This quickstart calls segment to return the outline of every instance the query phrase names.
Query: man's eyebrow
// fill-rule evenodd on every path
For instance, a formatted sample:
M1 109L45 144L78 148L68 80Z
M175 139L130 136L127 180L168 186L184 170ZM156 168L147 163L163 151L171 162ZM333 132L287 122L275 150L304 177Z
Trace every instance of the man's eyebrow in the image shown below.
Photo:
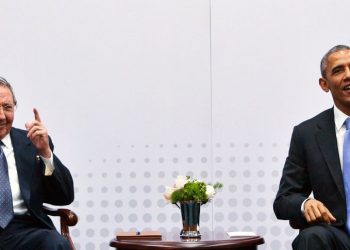
M3 106L5 105L9 105L13 106L14 104L10 102L5 102L1 105Z

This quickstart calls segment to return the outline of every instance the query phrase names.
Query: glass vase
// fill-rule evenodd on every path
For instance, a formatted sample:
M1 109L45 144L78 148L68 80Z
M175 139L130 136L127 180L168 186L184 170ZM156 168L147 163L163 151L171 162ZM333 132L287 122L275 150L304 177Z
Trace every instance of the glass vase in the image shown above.
M180 237L183 238L200 238L201 236L199 229L200 213L200 209L201 203L193 201L185 201L180 203L180 207L182 220L183 227L180 233Z

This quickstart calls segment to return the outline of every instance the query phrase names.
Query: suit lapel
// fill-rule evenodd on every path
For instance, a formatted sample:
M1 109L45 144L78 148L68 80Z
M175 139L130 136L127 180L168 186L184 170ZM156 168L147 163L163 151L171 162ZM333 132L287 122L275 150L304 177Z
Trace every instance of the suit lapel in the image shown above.
M335 133L334 112L332 108L326 113L326 117L317 124L319 129L316 135L316 139L318 143L327 165L332 176L339 191L344 199L345 199L344 189L343 182L342 174L339 157L337 141Z
M30 159L30 151L32 150L30 146L31 144L30 140L26 136L16 129L13 128L10 133L12 143L13 147L17 170L19 181L20 188L22 197L24 201L29 202L30 198L31 181L33 173L34 168L28 163L36 159Z

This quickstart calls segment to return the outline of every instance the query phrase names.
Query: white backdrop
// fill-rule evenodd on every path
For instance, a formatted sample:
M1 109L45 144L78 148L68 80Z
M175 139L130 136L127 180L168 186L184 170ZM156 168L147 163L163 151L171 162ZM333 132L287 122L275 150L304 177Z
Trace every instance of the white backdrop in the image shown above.
M70 207L79 214L80 222L71 232L78 249L109 249L108 244L117 231L135 229L160 229L166 237L179 232L181 225L178 208L163 202L164 185L171 185L177 174L187 174L209 181L222 181L225 186L210 205L202 207L201 232L213 231L218 234L234 230L251 230L263 236L266 243L258 249L289 249L296 232L290 229L287 222L276 221L272 208L272 202L277 189L293 126L333 105L330 96L323 93L318 86L319 62L323 54L335 44L349 44L349 36L346 27L350 2L345 0L326 1L264 0L235 1L229 0L119 0L39 1L9 0L0 2L0 74L13 84L19 104L16 114L15 126L23 128L25 122L33 119L32 108L37 107L55 143L55 152L70 169L75 178L76 200Z

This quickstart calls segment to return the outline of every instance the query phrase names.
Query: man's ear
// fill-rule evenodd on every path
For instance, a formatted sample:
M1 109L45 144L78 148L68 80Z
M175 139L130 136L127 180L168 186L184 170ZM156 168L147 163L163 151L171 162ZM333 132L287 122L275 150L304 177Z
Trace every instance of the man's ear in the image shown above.
M320 78L319 81L319 85L322 89L323 91L328 92L330 91L327 81L325 78Z

